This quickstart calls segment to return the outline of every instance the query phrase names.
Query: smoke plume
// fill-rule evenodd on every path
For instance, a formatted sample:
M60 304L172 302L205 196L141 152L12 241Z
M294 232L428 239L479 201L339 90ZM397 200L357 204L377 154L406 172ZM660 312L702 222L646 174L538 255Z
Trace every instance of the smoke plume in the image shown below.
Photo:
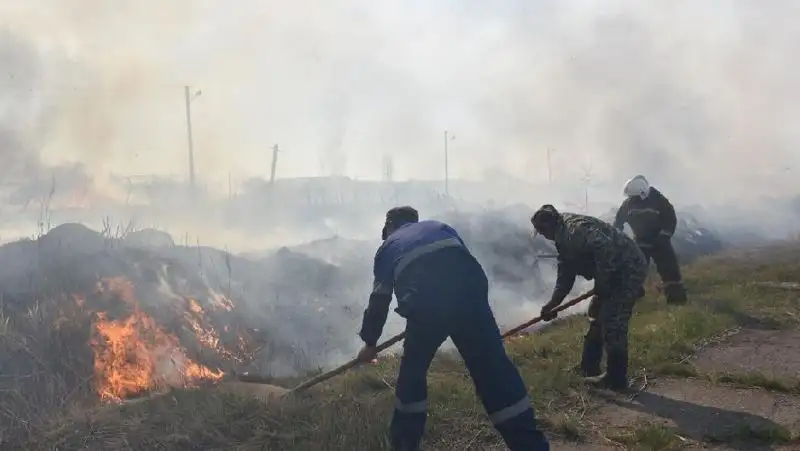
M800 111L800 79L793 54L799 38L800 3L784 0L757 4L741 0L646 2L630 0L533 0L413 2L239 0L235 2L193 1L7 0L0 5L0 178L21 217L8 220L2 235L31 233L15 223L40 224L45 203L56 221L98 222L103 217L168 230L177 243L190 246L208 245L252 252L335 235L376 241L382 214L390 206L412 202L427 218L457 207L463 211L494 205L553 203L564 209L602 213L619 202L623 181L641 172L676 203L717 226L728 225L785 238L798 218L797 177L800 137L794 123ZM190 86L194 155L199 187L189 197L185 87ZM274 143L280 144L276 186L268 185ZM456 138L447 141L449 179L445 185L444 130ZM382 182L387 157L392 160L392 185ZM514 292L504 296L534 303L533 294ZM316 256L331 261L334 249ZM368 286L368 267L358 285ZM139 176L162 177L143 184ZM39 211L25 210L37 198ZM496 266L488 252L483 265ZM346 176L330 180L299 177Z

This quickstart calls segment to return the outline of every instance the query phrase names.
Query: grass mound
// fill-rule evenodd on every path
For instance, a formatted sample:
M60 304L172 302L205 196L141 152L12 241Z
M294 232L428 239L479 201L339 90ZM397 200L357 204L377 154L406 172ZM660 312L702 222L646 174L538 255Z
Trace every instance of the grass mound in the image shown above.
M263 402L256 386L233 384L194 390L177 390L145 401L72 412L37 428L16 430L1 437L3 449L176 450L323 450L388 450L387 438L397 363L394 359L385 359L377 366L355 370L295 400ZM795 245L778 248L765 248L702 259L684 270L691 301L689 306L667 307L651 286L648 296L638 305L631 332L631 375L641 381L661 376L697 376L686 357L736 328L759 326L774 328L793 327L800 323L800 292L783 288L775 282L800 282L800 247ZM679 432L652 422L617 428L595 422L591 411L602 401L567 370L578 362L586 321L582 315L560 320L542 332L512 340L506 347L523 374L543 426L552 441L621 445L631 449L676 450L682 442ZM464 366L455 355L439 355L429 373L430 414L425 440L426 449L449 450L484 449L505 449L486 419ZM779 387L791 391L800 386L793 381L771 381L751 375L735 382L772 389ZM791 433L754 431L746 438L762 442L791 442L797 439Z

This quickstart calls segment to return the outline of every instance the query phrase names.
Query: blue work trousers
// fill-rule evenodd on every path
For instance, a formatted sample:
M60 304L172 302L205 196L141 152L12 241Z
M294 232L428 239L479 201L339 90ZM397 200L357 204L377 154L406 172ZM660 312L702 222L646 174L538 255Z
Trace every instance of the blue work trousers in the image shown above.
M437 303L420 303L416 305L430 305L432 308L421 308L407 319L406 336L396 390L395 408L391 426L393 448L398 451L412 451L418 449L424 432L427 414L427 372L440 345L450 336L463 359L490 420L512 451L549 451L549 444L542 432L537 429L534 412L521 376L507 355L500 332L485 295L475 299L463 299L441 300Z

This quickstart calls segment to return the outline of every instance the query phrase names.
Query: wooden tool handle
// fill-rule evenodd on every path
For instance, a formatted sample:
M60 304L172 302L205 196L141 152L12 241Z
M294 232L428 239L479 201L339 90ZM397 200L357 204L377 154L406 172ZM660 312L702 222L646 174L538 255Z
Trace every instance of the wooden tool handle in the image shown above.
M361 363L357 358L352 360L351 360L337 368L310 379L296 386L289 391L291 392L298 392L329 379L346 371L359 365ZM385 350L404 339L406 335L406 331L401 333L376 346L376 350L378 353Z
M361 362L356 358L330 371L321 374L301 383L290 390L289 393L293 393L305 390L338 375L358 366ZM565 303L553 310L555 313L560 312L577 304L593 296L594 290L589 291ZM507 338L513 336L537 323L542 321L543 317L539 316L504 333L502 338ZM387 349L405 338L406 333L404 332L394 336L376 347L376 351L379 353ZM258 377L244 378L240 376L240 380L247 382L257 382Z
M565 303L554 309L553 312L558 313L579 303L593 296L594 294L594 289L589 291ZM539 316L508 331L503 334L503 338L507 338L513 336L526 329L542 321L544 317Z

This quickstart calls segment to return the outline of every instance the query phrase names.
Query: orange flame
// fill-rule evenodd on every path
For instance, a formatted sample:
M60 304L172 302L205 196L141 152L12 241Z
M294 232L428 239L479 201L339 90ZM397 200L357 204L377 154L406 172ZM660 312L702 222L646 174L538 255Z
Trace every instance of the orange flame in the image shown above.
M222 378L223 373L194 362L187 356L177 337L162 330L155 321L138 307L131 282L123 278L103 279L99 287L103 292L103 285L130 305L132 313L123 319L109 320L107 314L102 312L97 313L94 327L96 332L90 343L94 353L95 387L101 399L109 401L118 401L122 399L169 386L191 386L202 380L216 381Z
M241 361L241 359L220 345L221 340L216 330L212 326L203 327L201 322L204 311L201 305L195 299L189 299L189 309L184 316L194 332L197 339L205 348L212 349L223 355L228 359L234 361Z

